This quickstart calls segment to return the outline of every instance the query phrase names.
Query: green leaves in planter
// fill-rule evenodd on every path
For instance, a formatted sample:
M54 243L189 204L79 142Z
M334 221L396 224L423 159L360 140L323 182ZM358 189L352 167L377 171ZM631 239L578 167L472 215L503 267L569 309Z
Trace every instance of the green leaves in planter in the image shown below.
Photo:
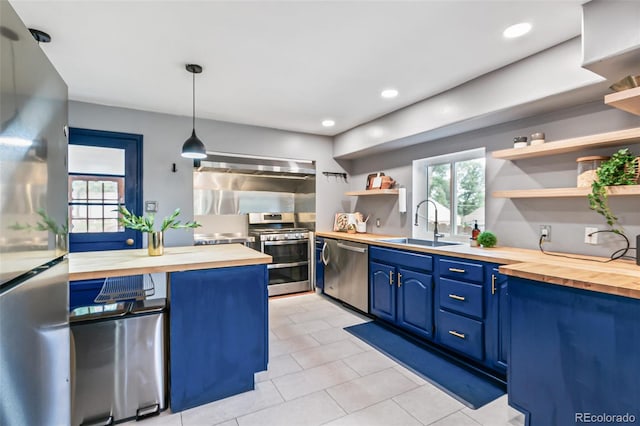
M611 158L603 163L596 171L597 178L592 184L592 193L588 197L590 208L603 216L613 232L623 234L622 226L618 223L618 219L612 212L608 204L608 198L606 190L606 186L627 185L631 185L636 184L637 179L636 158L627 147L613 154Z
M484 231L479 234L477 238L477 243L486 248L494 247L497 243L497 238L495 234L489 231Z
M155 232L154 225L155 219L153 215L147 216L138 216L132 213L124 206L118 206L118 211L121 215L119 218L119 223L125 227L143 232ZM169 216L164 218L161 227L160 231L164 231L168 229L173 229L196 228L202 225L194 221L189 221L183 224L178 220L176 220L181 210L178 208Z

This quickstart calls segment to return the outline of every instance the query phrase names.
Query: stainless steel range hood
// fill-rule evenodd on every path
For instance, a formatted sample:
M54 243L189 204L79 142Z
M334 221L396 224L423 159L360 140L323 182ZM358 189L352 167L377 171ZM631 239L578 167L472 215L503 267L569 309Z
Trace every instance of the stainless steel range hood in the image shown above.
M283 176L289 178L302 178L315 176L316 172L315 167L315 162L307 160L289 159L276 158L213 152L207 152L207 157L198 163L195 163L196 171L209 171L225 173L232 173L249 175L268 176Z
M640 74L640 2L625 0L593 0L583 5L582 35L583 67L604 77L612 84L630 75L634 76Z

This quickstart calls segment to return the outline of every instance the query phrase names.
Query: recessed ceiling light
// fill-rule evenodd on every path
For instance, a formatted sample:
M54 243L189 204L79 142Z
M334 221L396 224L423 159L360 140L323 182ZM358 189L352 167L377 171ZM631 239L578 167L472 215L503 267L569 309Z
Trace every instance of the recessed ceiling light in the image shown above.
M335 125L335 121L331 119L326 119L322 121L322 125L325 127L333 127Z
M503 36L506 38L516 38L524 35L528 33L532 28L532 24L525 22L521 23L515 24L507 28L503 32Z
M383 98L387 98L387 99L391 98L395 98L398 94L398 91L395 89L386 89L382 91L380 95Z

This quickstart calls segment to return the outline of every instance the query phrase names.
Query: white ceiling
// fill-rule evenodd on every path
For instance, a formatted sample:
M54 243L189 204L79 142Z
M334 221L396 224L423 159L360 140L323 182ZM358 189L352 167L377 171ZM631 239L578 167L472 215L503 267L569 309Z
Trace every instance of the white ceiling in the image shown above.
M11 0L12 5L28 27L40 29L52 35L52 43L40 45L69 86L70 99L81 101L166 113L191 116L192 76L183 68L187 62L203 65L204 73L196 76L196 117L214 119L331 136L450 88L581 34L581 0L495 1L197 1L191 0L169 1L45 1ZM521 39L503 39L502 32L508 25L525 21L533 23L533 31ZM378 93L386 87L396 87L400 93L394 100L382 99ZM325 117L336 120L335 128L323 128L320 123Z

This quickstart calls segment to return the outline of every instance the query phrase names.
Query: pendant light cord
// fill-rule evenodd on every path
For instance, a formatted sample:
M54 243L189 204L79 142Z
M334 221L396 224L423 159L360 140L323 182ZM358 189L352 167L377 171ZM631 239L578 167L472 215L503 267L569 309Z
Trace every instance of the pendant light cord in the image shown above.
M193 114L192 117L192 127L194 131L195 129L195 73L192 73L192 78L193 76L192 83L193 81L192 90L192 98L193 102L192 109Z

